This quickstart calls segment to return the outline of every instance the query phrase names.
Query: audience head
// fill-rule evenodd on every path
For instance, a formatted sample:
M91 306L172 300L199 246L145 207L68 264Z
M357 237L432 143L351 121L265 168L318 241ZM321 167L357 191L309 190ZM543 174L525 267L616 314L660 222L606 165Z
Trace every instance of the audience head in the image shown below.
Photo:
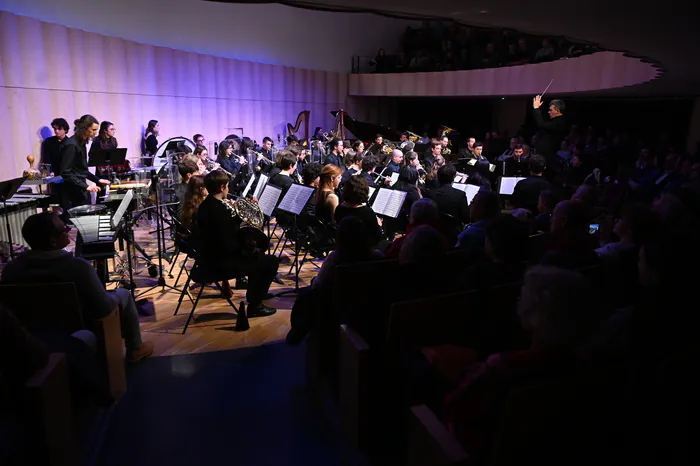
M190 160L184 160L178 164L178 170L181 177L183 183L188 183L192 176L196 174L199 170L198 166Z
M440 167L437 172L437 177L439 184L444 185L453 183L455 178L457 175L457 171L453 164L445 164Z
M501 211L500 200L498 196L495 192L489 191L481 188L474 197L470 206L470 215L472 222L476 222L491 219L499 215Z
M596 188L588 185L580 185L574 193L571 198L573 200L577 200L581 201L585 203L591 207L595 207L598 202L598 192Z
M366 225L358 217L352 216L346 216L341 221L338 226L336 234L337 245L337 249L340 254L356 259L365 256L371 252L372 245L372 241ZM350 178L358 178L360 177L354 176Z
M44 251L59 250L65 248L71 242L68 233L71 229L54 213L45 212L32 215L26 219L22 227L22 235L25 240L31 249L35 251Z
M558 203L553 211L551 219L551 232L556 235L563 234L571 236L584 236L588 235L590 219L590 209L588 205L582 201L578 200L566 200Z
M362 171L367 173L371 173L375 169L379 163L379 160L377 156L370 154L363 158L362 163Z
M613 231L621 240L640 245L644 244L647 240L655 234L659 227L660 220L658 215L645 205L637 204L624 207L620 218L613 227Z
M229 176L221 170L213 170L204 177L204 184L209 194L213 195L220 194L226 192L227 194L229 180Z
M671 225L677 225L681 222L685 213L685 209L683 203L676 195L669 192L664 192L652 202L652 210L658 214L662 222L668 226Z
M547 189L540 192L538 200L538 204L537 208L540 213L551 213L558 201L558 197L555 192L555 191Z
M439 220L439 214L437 205L433 200L426 198L422 198L412 204L409 217L410 223L415 226L424 224L431 225L436 225Z
M485 240L485 252L494 262L513 263L519 263L525 261L528 249L528 242L529 234L528 225L511 215L500 215L492 220L485 228L486 239Z
M74 121L74 133L79 142L83 144L96 136L99 128L98 120L92 115L87 114Z
M541 176L544 172L546 168L546 160L543 156L539 155L535 155L529 158L529 166L531 174L537 176Z
M323 166L316 162L312 162L307 164L302 171L302 180L305 186L309 186L318 187L320 180L320 176Z
M535 266L526 272L517 311L524 328L532 333L532 346L576 348L590 341L600 327L600 316L595 311L594 293L590 284L579 272L547 266Z
M362 176L351 176L344 185L343 192L343 201L351 204L358 205L366 203L368 201L369 191L369 187L366 179Z
M420 225L409 233L406 238L401 247L398 260L400 264L418 264L425 265L440 263L445 254L446 249L444 239L436 229L428 225Z

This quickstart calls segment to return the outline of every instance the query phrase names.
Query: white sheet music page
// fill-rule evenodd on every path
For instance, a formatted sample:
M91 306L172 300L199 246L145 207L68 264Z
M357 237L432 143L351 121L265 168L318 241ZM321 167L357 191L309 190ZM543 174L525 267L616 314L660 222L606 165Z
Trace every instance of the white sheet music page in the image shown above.
M369 189L368 200L372 198L373 195L376 190L376 188L374 187L369 187Z
M526 179L523 177L502 177L500 183L499 194L506 195L512 195L516 184L521 180Z
M134 196L133 190L129 190L124 197L121 202L112 219L112 225L116 228L126 211L128 207Z
M391 194L392 190L384 188L379 188L379 191L372 205L371 206L374 212L378 214L382 214L385 210Z
M266 185L264 190L258 201L260 207L264 215L271 216L276 206L282 191L281 189L271 185Z
M256 199L260 199L261 194L262 194L265 187L266 186L269 179L267 175L261 174L258 180L258 183L254 192L253 195Z
M91 215L93 216L87 216L75 218L71 218L70 221L76 226L84 243L96 242L98 238L99 216Z
M392 186L397 182L399 177L399 173L395 172L391 174L390 181L390 186Z
M392 191L387 204L385 208L384 215L394 218L398 218L397 217L400 211L407 195L404 191L396 190Z
M250 176L248 183L247 182L246 186L243 191L242 196L243 197L245 198L250 190L254 181L256 177L254 176Z
M458 183L453 183L452 186L453 187L464 192L467 198L469 206L473 200L473 199L478 192L480 188L480 186L468 184Z
M314 188L309 187L297 184L292 184L277 208L297 215L301 213L314 191Z

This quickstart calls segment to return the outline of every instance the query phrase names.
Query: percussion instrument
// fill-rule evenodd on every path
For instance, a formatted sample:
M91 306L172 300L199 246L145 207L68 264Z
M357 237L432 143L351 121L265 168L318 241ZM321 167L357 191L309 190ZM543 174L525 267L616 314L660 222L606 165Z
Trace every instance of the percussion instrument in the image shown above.
M93 205L84 205L75 207L68 209L68 213L71 218L76 218L88 216L99 216L107 213L107 206L100 204Z
M28 247L28 244L24 241L21 230L26 219L37 212L43 202L48 203L49 195L33 194L16 194L6 201L8 218L10 225L12 239L14 243ZM2 228L0 228L0 242L8 242L7 232L4 223L4 208L0 202L0 218L2 218Z

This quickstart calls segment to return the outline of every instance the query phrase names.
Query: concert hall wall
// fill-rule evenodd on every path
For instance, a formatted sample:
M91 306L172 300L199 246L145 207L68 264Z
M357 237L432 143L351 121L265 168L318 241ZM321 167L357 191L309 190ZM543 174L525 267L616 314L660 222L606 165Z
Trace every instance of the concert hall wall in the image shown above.
M243 126L243 134L260 141L264 135L278 139L286 123L295 121L299 111L311 110L310 132L316 126L332 129L334 120L329 111L344 108L358 119L370 116L377 122L392 123L395 106L386 98L347 98L347 73L316 71L223 58L147 45L70 28L0 11L0 125L7 137L0 165L0 180L20 175L26 166L25 156L32 154L38 158L41 140L52 132L47 126L53 118L62 117L71 122L84 113L91 113L99 120L109 120L115 124L119 146L129 148L128 158L139 159L143 128L151 118L159 120L161 127L160 141L175 136L191 137L195 133L202 133L211 141L219 140Z

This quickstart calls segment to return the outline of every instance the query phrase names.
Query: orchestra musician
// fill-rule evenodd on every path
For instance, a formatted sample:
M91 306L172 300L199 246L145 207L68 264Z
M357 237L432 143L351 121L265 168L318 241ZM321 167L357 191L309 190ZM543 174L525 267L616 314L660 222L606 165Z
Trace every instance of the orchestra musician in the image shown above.
M292 150L284 150L277 153L280 155L279 166L280 172L270 178L269 183L282 189L282 193L279 199L282 199L289 188L294 183L293 176L297 167L297 157Z
M258 155L258 166L263 165L268 165L274 163L273 146L273 140L269 137L265 136L262 141L262 145L260 147L260 154L263 156Z
M442 155L443 147L440 141L432 141L429 148L425 153L423 159L427 168L431 167L438 156Z
M60 174L63 179L64 210L89 203L89 194L100 191L99 185L109 185L111 181L100 178L89 171L87 161L87 142L96 136L98 129L98 122L94 116L87 114L74 121L75 127L73 136L64 140L60 156ZM87 179L98 185L88 186Z
M196 216L198 240L200 246L199 257L203 267L213 275L224 278L222 290L227 297L232 296L232 289L227 279L231 279L248 276L248 286L246 296L248 303L248 317L270 316L277 310L262 304L270 285L277 273L279 262L276 256L268 255L256 250L251 252L247 251L239 238L242 220L233 214L227 204L229 177L222 170L214 170L205 176L204 183L209 194L200 205Z
M391 161L387 165L383 172L383 176L387 178L384 179L384 184L388 185L392 183L390 179L393 173L399 173L402 167L402 164L404 160L404 155L401 150L395 149L397 150L392 151L391 157Z
M206 147L206 143L205 145L206 140L204 136L203 135L198 133L199 134L195 134L192 139L194 141L195 145L201 145Z
M214 169L219 168L219 164L212 161L208 156L208 151L205 146L197 146L194 151L193 156L196 157L196 163L198 167L198 175L205 175Z
M143 139L143 148L144 156L142 159L143 166L153 166L153 158L154 158L158 148L158 138L160 128L158 120L149 120Z
M502 176L509 177L527 177L529 173L529 156L524 155L524 149L522 145L516 144L512 150L512 155L503 157L502 162L502 168L501 170Z
M118 143L116 137L115 138L116 130L114 124L108 121L103 121L100 125L98 136L93 141L88 156L91 157L98 150L110 150L118 148ZM126 159L124 164L112 165L111 170L115 173L125 173L130 171L130 163ZM98 166L97 171L100 176L108 177L108 166Z
M377 185L374 178L376 177L375 170L379 163L379 160L377 156L370 154L363 158L361 165L361 173L357 176L361 176L365 178L367 182L369 187L377 188Z
M188 184L192 177L196 175L199 170L198 165L190 160L184 160L178 164L178 171L180 175L180 182L175 185L174 192L175 199L180 202L184 200Z
M341 170L345 171L345 167L343 149L343 141L338 138L333 138L330 144L331 151L328 155L326 159L325 164L332 164L337 166L341 168Z
M52 121L50 125L53 129L54 135L45 139L41 146L41 152L40 163L50 165L50 171L52 174L59 173L60 167L60 155L63 144L67 136L69 129L69 124L64 118L57 118Z
M347 182L350 176L356 175L362 172L363 160L365 157L360 153L355 153L352 158L352 163L344 173L342 173L341 185Z
M319 177L319 184L316 196L315 214L320 221L327 225L331 224L334 217L335 211L339 204L339 199L336 192L340 184L343 173L337 165L329 164L324 166Z
M338 224L346 217L356 217L364 224L371 239L372 245L376 244L381 240L382 234L381 222L368 204L369 188L367 184L366 179L360 176L352 176L344 186L342 203L335 210L334 217L335 223Z
M372 153L376 155L380 155L383 150L384 143L383 136L382 134L377 134L375 137L374 141L367 150Z
M219 150L216 162L213 167L209 167L209 171L213 171L219 167L223 168L229 175L235 175L239 173L241 169L247 162L245 157L241 155L238 156L234 154L234 148L230 140L223 140L219 145ZM210 164L213 163L206 157Z

